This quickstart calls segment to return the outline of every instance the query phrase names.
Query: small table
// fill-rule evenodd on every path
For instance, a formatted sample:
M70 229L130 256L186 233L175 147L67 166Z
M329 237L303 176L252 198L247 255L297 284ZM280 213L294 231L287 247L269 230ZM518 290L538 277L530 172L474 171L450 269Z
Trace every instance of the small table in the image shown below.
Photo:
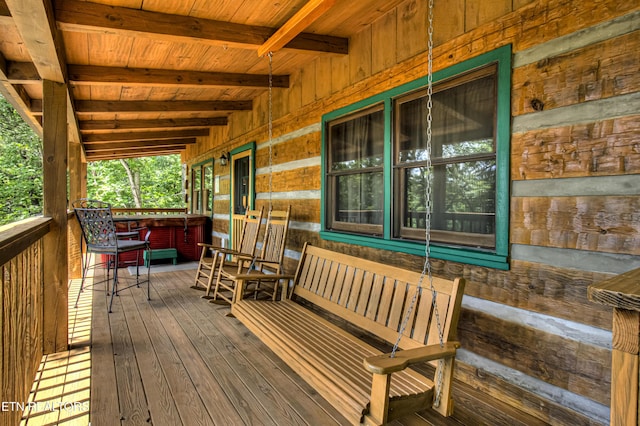
M640 342L640 268L619 275L592 286L588 287L588 299L594 302L613 307L612 346L612 359L611 402L610 425L637 425L639 419L638 415L640 408L639 402Z

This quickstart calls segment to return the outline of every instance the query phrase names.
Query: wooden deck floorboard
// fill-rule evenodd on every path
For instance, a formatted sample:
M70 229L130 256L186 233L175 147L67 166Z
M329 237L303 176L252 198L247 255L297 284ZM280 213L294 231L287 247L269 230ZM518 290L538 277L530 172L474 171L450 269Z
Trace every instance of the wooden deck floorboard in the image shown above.
M40 404L24 411L21 426L78 426L151 425L159 426L200 425L347 425L345 418L235 318L228 317L229 307L212 304L201 298L202 292L190 288L195 270L175 270L152 273L152 301L146 300L146 288L128 288L115 298L112 313L108 313L108 299L103 283L82 293L78 307L73 307L80 280L72 280L70 288L69 327L70 347L68 351L44 356L28 400ZM445 418L427 410L392 422L391 426L458 426L465 424L501 426L544 424L462 383L455 383L456 412L453 417ZM79 403L79 408L68 410L69 405ZM120 278L132 281L124 271Z
M229 307L213 305L200 298L202 293L189 287L195 271L176 271L152 274L151 302L146 300L146 289L133 287L122 291L114 300L113 313L107 314L107 297L103 287L93 289L92 379L99 378L100 383L92 383L91 410L92 425L141 425L236 425L249 424L284 425L347 424L344 418L291 370L279 360L235 319L225 316Z
M78 308L73 307L80 280L72 281L70 293L70 351L45 356L30 399L42 403L54 401L90 403L77 410L51 412L42 408L25 412L21 426L44 425L91 426L136 425L174 426L245 425L347 425L346 419L236 319L228 316L229 307L212 304L201 298L202 292L190 288L195 271L173 271L152 274L151 302L146 300L146 288L133 287L122 290L114 300L113 313L108 313L108 298L103 283L82 292ZM420 416L414 415L391 424L395 426L429 424ZM124 270L120 276L125 287L132 280Z

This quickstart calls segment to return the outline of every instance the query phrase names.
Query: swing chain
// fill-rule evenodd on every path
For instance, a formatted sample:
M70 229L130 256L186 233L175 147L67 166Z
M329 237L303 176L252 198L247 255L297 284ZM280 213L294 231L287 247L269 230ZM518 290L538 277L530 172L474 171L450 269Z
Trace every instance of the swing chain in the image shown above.
M444 347L444 337L437 304L437 292L434 285L430 259L430 251L431 229L433 196L432 198L433 177L432 154L432 123L433 117L432 113L433 105L432 99L433 93L433 16L434 0L429 0L428 11L428 32L427 81L426 112L426 163L425 167L426 175L425 195L426 201L425 246L425 260L420 278L400 328L398 336L391 353L391 357L394 357L407 326L425 277L427 277L432 297L432 305L437 327L440 347ZM433 406L438 408L441 400L443 377L443 360L438 360L436 383L436 393Z
M268 93L268 141L269 157L268 161L269 167L269 180L268 184L269 192L269 212L272 208L272 175L273 151L272 147L273 129L273 97L272 93L273 85L273 52L268 52L269 64L269 70Z

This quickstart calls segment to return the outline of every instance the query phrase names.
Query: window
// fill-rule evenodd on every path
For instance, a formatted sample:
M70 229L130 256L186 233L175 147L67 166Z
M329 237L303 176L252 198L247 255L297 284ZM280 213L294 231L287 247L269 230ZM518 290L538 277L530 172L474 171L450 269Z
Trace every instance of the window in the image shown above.
M490 66L464 76L434 86L432 117L432 145L431 158L433 167L431 237L434 242L440 242L491 248L495 248L495 203L496 155L495 146L496 66ZM426 178L427 174L426 107L426 89L394 100L394 199L394 237L423 240L426 226Z
M213 190L212 192L213 184L213 163L211 160L211 164L204 165L203 172L203 184L204 192L203 190L204 202L203 201L204 208L204 213L208 214L212 214L213 208Z
M434 74L431 153L432 174L431 225L431 255L435 257L506 269L508 250L508 213L510 113L510 46L506 46ZM325 115L323 119L323 141L322 238L423 255L427 214L426 190L428 155L426 136L426 77Z
M330 212L329 222L332 229L349 230L369 234L381 234L383 221L383 194L380 190L383 184L384 115L382 106L378 106L329 123L329 166L327 176L328 191L331 195L328 199Z
M198 214L211 214L213 205L212 191L211 191L213 183L213 160L211 159L204 162L196 164L191 167L191 213Z
M192 167L192 204L191 209L192 213L200 213L202 206L202 169L201 165Z

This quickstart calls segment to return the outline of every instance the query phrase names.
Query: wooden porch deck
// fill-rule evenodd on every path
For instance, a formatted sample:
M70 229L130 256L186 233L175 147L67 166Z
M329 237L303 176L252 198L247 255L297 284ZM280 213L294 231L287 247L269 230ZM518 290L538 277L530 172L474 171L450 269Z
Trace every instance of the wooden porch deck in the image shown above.
M284 425L301 424L318 425L347 424L346 420L291 369L282 362L237 320L226 316L229 307L211 304L200 298L202 292L190 288L195 270L152 273L152 301L146 301L146 288L133 288L125 290L114 300L113 313L107 313L107 299L103 284L83 293L78 310L72 307L79 284L75 282L70 292L70 352L45 357L32 391L31 400L40 404L25 412L22 425L116 425L227 425L260 424ZM414 415L394 425L429 425L422 416ZM442 420L444 424L460 424L452 419ZM57 404L59 410L48 409Z

